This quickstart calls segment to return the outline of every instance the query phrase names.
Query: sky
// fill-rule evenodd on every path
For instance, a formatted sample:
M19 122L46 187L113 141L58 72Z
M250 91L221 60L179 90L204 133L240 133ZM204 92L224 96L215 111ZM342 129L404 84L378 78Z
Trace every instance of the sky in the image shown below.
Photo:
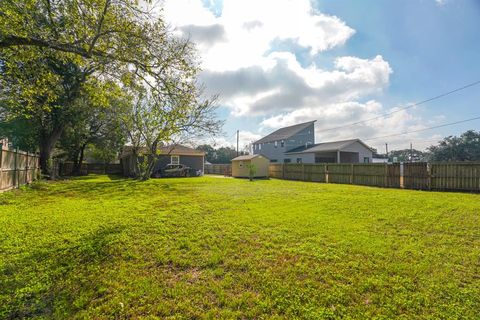
M195 44L201 58L202 71L198 79L206 86L206 95L220 95L218 117L226 121L223 134L206 142L219 146L236 144L235 132L240 130L240 148L281 127L316 119L316 143L356 138L383 152L387 142L390 150L409 148L411 142L414 148L423 149L445 136L460 134L468 129L480 130L480 120L441 128L385 138L378 138L480 116L480 84L437 100L394 113L386 118L379 116L436 96L480 80L480 0L407 0L401 1L351 0L164 0L162 14L174 33L191 39ZM352 126L345 125L376 117L376 119Z

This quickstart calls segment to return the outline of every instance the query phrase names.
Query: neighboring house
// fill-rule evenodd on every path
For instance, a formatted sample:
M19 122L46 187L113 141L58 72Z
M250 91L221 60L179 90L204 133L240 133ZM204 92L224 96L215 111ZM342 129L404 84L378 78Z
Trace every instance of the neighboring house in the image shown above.
M175 145L173 146L164 146L159 149L160 153L159 158L155 165L154 172L155 172L169 164L181 164L201 172L202 175L204 172L204 161L205 152L181 145ZM133 147L129 146L125 146L120 157L120 162L121 162L124 175L132 177L134 176L134 170L136 162L136 158L133 152ZM144 148L140 152L144 152L148 149Z
M314 144L314 121L312 121L280 129L253 143L253 154L261 154L272 160L270 162L287 163L368 163L372 162L373 154L373 150L359 139L355 139Z
M232 162L232 177L246 178L250 176L250 165L254 166L254 172L253 178L268 177L268 169L270 160L262 155L257 154L255 155L245 155L239 156L231 160Z
M314 121L304 123L282 128L268 135L253 143L253 154L261 154L269 158L272 163L279 162L285 162L285 159L289 159L291 158L285 154L289 151L301 147L313 146L314 142Z

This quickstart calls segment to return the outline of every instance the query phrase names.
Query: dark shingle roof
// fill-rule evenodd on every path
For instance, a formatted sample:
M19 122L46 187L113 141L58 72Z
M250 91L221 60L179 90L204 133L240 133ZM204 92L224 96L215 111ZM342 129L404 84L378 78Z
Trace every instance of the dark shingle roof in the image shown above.
M318 152L335 151L340 150L355 142L359 142L360 143L369 149L372 149L369 147L359 139L349 139L351 140L346 140L330 142L316 144L312 146L304 147L306 146L299 147L288 151L287 153L303 153Z
M312 121L299 124L287 127L281 128L253 143L263 143L270 142L287 139L288 138L300 131L306 128L310 125L316 121Z

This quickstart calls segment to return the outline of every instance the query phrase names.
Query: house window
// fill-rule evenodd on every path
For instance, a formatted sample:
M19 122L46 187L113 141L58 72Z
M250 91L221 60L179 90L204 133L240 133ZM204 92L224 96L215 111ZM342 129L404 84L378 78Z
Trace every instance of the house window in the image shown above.
M275 141L274 143L274 147L277 148L278 146L278 141Z
M239 161L239 167L242 168L243 168L243 161Z
M271 159L270 162L272 163L276 163L277 161L277 159Z
M296 161L299 165L300 164L302 163L302 158L297 158Z
M291 159L284 159L284 163L290 163L291 161Z
M369 162L369 157L364 157L364 163L369 163L370 161Z
M283 149L284 145L284 140L281 140L281 146Z
M177 155L173 155L171 156L171 160L170 164L178 165L179 163L179 156Z

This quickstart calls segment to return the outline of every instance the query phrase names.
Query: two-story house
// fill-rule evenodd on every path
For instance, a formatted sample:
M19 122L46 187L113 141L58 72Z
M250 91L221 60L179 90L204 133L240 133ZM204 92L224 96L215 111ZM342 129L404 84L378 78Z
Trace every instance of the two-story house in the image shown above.
M262 154L271 160L271 162L284 162L286 163L291 162L292 157L287 155L285 153L300 147L304 147L313 146L314 142L314 121L312 121L279 129L268 135L253 143L253 154Z
M273 162L284 163L368 163L372 161L373 154L373 150L359 139L354 139L321 143L315 144L314 131L314 125L315 121L311 121L291 126L281 128L253 143L253 154L261 154L268 158Z

